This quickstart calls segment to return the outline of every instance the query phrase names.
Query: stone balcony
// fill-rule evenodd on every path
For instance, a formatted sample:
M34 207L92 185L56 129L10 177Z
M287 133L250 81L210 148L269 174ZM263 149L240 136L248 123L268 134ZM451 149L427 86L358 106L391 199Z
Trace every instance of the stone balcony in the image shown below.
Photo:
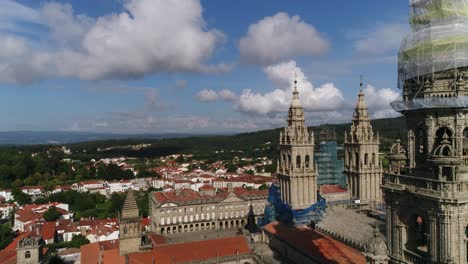
M468 199L468 181L442 181L433 179L388 173L384 173L384 182L381 188L391 191L408 191L417 194L436 198L457 199Z

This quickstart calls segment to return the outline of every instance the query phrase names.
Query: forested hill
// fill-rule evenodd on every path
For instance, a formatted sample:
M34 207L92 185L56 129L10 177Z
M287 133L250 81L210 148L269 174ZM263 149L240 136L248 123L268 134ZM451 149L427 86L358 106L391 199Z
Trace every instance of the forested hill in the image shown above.
M124 139L97 141L77 143L69 145L73 152L83 154L75 154L76 158L83 159L87 156L96 158L101 157L122 156L145 157L153 157L177 153L191 153L201 156L211 156L213 152L217 151L222 153L226 153L226 156L231 156L233 152L251 152L262 151L265 156L275 156L276 152L279 135L281 128L273 129L247 133L242 133L230 136L194 136L182 138L146 139ZM396 138L406 140L405 131L405 122L403 117L380 119L371 121L373 128L380 133L381 141L381 148L384 152L389 148ZM340 144L343 142L345 130L349 130L350 123L344 124L329 124L316 127L311 127L312 129L323 128L331 128L335 130L337 139ZM136 149L131 147L140 144L151 144L151 146Z

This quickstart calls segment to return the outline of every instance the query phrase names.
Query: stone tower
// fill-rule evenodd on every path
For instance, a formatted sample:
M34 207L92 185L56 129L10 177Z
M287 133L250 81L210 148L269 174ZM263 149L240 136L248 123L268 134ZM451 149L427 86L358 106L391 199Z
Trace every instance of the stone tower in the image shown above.
M17 263L26 264L39 264L43 258L43 243L41 237L25 237L19 241L16 249L17 253Z
M387 213L387 243L392 263L468 263L468 81L464 81L468 73L467 47L468 39L459 37L468 35L468 21L467 16L450 11L468 7L468 1L449 0L443 1L411 0L411 31L403 41L399 55L399 77L402 94L402 98L392 103L392 107L405 116L407 129L407 158L406 165L398 171L394 170L384 175L383 189Z
M136 252L140 251L141 239L142 234L141 231L140 219L139 210L132 190L128 190L121 213L119 219L119 251L120 255L124 255L129 253Z
M280 157L278 163L278 182L281 192L281 197L284 202L290 205L293 210L300 210L308 207L317 202L317 188L314 158L314 144L313 133L305 126L304 112L299 99L299 94L297 88L297 80L294 81L295 86L293 94L293 99L288 112L287 126L280 134L279 148L280 152Z
M359 200L362 206L373 206L382 202L382 198L380 186L382 179L382 170L379 155L379 135L374 133L371 125L367 106L364 99L364 95L361 81L361 88L358 97L358 101L353 115L351 128L349 133L345 133L344 147L345 159L345 173L348 179L348 184L351 195L354 199Z

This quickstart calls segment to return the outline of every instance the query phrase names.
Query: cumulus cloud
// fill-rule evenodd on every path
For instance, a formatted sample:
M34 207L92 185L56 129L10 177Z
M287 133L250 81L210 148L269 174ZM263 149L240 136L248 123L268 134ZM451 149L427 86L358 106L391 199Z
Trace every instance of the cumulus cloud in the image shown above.
M349 98L345 98L341 90L336 87L333 83L327 83L319 87L314 87L310 80L306 77L301 68L297 66L295 61L288 61L263 68L266 75L276 87L276 89L263 93L256 92L250 89L243 90L239 98L235 103L235 107L238 111L247 115L261 117L272 124L284 124L284 117L291 102L292 94L294 87L294 73L297 73L297 86L300 96L301 103L304 109L307 113L307 118L310 124L316 124L345 122L350 121L357 97ZM398 97L398 92L388 88L378 89L368 84L364 91L371 115L375 118L381 118L399 115L390 108L389 103Z
M243 90L236 105L236 109L241 112L263 115L271 115L277 113L284 113L288 109L294 87L294 74L297 74L297 87L300 94L301 102L306 111L327 111L339 108L343 104L344 100L342 93L332 83L328 83L320 87L314 87L304 74L301 68L297 66L295 61L288 61L264 68L264 71L268 78L275 84L277 88L271 92L263 93L254 92L250 89Z
M39 49L32 39L22 39L30 42L34 49L30 49L27 55L17 56L7 61L0 62L0 82L27 82L50 77L73 77L87 80L104 79L116 79L140 77L146 74L165 72L204 72L229 71L231 66L226 64L214 65L205 64L224 37L219 30L207 29L202 14L202 8L199 0L129 0L124 2L124 12L104 16L93 19L85 15L74 13L71 4L47 3L39 10L35 10L37 17L29 14L27 18L32 19L32 17L48 27L47 47L58 47L53 50Z
M359 34L354 42L354 46L357 51L361 53L373 55L377 55L384 54L390 51L398 50L401 44L401 40L405 34L408 30L408 26L407 23L391 23L389 24L382 24L375 27L370 31L363 34Z
M388 88L384 88L378 89L371 85L367 85L364 91L365 95L365 99L371 115L374 118L379 118L394 117L400 115L390 107L390 103L396 100L400 96L398 92L392 89Z
M195 96L195 98L202 102L213 102L219 100L229 101L233 101L238 98L237 97L234 92L228 89L224 89L219 91L216 91L212 89L203 89L198 92Z
M221 99L227 101L233 101L237 99L237 97L235 93L230 90L226 89L222 89L224 90L219 91L218 94Z
M210 102L215 101L219 99L218 94L217 92L211 89L203 89L196 94L196 98L200 101L205 102Z
M313 26L302 21L299 16L293 16L291 17L287 14L281 12L273 16L266 17L254 24L250 25L247 34L239 40L239 47L242 60L250 63L267 65L285 59L300 55L316 55L326 53L329 47L329 43Z

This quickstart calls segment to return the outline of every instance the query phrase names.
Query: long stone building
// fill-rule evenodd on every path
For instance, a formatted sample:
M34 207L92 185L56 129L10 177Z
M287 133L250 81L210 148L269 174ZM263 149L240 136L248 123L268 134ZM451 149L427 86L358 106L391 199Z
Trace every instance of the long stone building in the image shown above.
M252 209L257 219L263 215L267 200L268 190L249 190L242 188L233 188L221 189L217 191L212 188L202 188L201 192L197 192L190 189L186 189L169 192L155 192L151 197L150 206L151 228L153 232L160 234L169 234L191 232L195 231L237 228L243 228L247 223L248 212Z
M293 210L298 210L306 208L317 202L317 181L316 168L314 160L314 142L313 133L309 131L305 123L304 112L299 99L299 93L297 89L297 82L295 79L294 84L295 84L292 102L289 109L287 122L287 126L280 135L280 140L279 144L280 156L278 163L278 173L277 177L279 186L281 191L281 197L284 202L290 205Z
M382 180L382 169L379 157L379 135L374 133L371 124L367 106L365 100L361 81L361 88L358 97L358 101L355 110L353 114L352 123L349 133L345 133L344 145L345 163L345 173L348 179L348 185L352 198L359 201L362 206L373 206L382 202L382 193L380 187Z

